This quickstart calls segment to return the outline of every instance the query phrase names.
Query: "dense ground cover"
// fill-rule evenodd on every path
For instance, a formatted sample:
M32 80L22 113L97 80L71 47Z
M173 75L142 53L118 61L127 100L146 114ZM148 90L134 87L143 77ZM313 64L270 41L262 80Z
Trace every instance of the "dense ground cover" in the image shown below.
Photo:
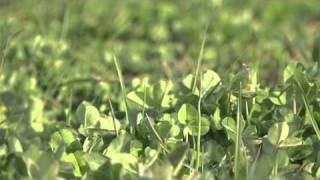
M318 126L320 118L319 94L320 52L319 24L320 20L320 1L315 0L259 1L186 0L170 1L126 0L122 1L74 0L68 1L0 0L0 179L186 179L320 179L319 143L320 131Z

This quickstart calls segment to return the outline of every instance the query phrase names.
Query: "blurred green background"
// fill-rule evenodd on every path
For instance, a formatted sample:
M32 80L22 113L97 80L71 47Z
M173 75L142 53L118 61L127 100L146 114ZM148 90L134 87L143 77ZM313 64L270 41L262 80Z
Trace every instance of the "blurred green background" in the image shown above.
M19 110L18 105L23 106L24 99L29 99L32 95L45 100L47 108L66 107L72 93L74 105L83 100L88 100L99 103L105 103L107 97L117 98L119 84L112 60L113 53L119 58L127 84L134 78L148 75L156 79L160 77L176 80L190 72L194 72L202 41L208 25L206 44L204 51L203 61L206 68L216 71L224 78L244 67L257 68L259 75L259 84L275 84L282 81L281 70L290 62L299 61L306 65L311 65L313 44L318 36L320 20L320 0L303 1L299 0L270 0L266 1L254 0L164 0L160 1L142 0L70 0L66 1L62 0L49 1L45 0L0 0L0 40L1 74L0 81L2 104L14 104L14 113Z

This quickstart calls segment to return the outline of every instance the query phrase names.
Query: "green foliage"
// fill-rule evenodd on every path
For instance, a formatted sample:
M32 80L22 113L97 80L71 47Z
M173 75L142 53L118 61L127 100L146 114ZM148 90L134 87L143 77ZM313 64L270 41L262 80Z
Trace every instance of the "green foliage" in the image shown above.
M27 180L84 179L104 180L191 179L320 179L320 132L319 128L320 112L320 49L319 30L320 4L318 0L302 1L298 0L284 1L272 0L262 3L252 0L246 2L214 0L140 1L125 0L121 1L75 0L39 1L31 0L19 1L0 0L0 179L8 180L23 179Z

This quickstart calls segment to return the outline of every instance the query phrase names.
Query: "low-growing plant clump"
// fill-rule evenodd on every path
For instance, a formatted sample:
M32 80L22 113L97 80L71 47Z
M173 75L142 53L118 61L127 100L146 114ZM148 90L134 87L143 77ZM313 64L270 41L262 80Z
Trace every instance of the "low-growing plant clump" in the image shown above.
M181 180L221 180L280 180L320 179L320 132L319 128L320 114L320 0L270 0L266 1L246 0L174 0L151 1L147 0L61 0L49 1L27 0L0 0L0 180Z
M66 109L66 121L48 121L49 115L44 115L44 102L37 98L29 99L30 107L23 119L16 121L8 121L5 117L5 111L11 111L1 106L1 143L0 150L2 179L141 179L308 179L319 178L319 145L320 133L318 125L319 115L319 64L307 69L300 64L289 64L284 71L283 83L275 87L261 87L257 79L257 72L252 69L244 68L238 73L225 80L212 70L202 71L199 66L197 75L189 74L180 81L165 80L153 81L147 78L134 79L128 87L123 83L121 70L118 61L114 59L119 75L122 93L120 103L110 100L98 108L85 101L78 106L74 114ZM23 137L18 134L22 131L29 131Z

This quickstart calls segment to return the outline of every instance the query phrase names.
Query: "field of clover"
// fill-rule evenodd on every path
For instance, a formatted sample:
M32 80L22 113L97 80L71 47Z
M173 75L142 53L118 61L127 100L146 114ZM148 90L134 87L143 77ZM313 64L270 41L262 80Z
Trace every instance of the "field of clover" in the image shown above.
M196 180L243 180L303 180L320 179L320 0L270 0L266 1L246 0L164 0L160 1L136 0L67 0L42 1L34 0L0 0L0 180Z
M284 71L283 83L274 88L260 87L254 70L244 68L227 81L222 79L216 72L199 68L198 75L189 74L181 81L160 80L152 83L148 78L136 79L127 88L122 82L122 76L119 64L115 58L115 64L118 69L123 100L116 109L111 99L100 109L85 101L78 106L76 112L65 121L53 122L46 121L43 117L44 102L37 98L30 99L30 105L24 118L16 122L6 121L2 116L1 127L1 177L6 178L56 179L57 177L71 179L231 179L257 179L273 178L312 179L319 176L319 145L320 133L317 121L320 117L319 108L319 67L317 63L312 67L307 69L300 64L289 64ZM19 131L31 131L23 136L19 136ZM103 108L107 108L109 113L101 113ZM5 112L5 106L0 111ZM31 135L37 133L37 138Z

